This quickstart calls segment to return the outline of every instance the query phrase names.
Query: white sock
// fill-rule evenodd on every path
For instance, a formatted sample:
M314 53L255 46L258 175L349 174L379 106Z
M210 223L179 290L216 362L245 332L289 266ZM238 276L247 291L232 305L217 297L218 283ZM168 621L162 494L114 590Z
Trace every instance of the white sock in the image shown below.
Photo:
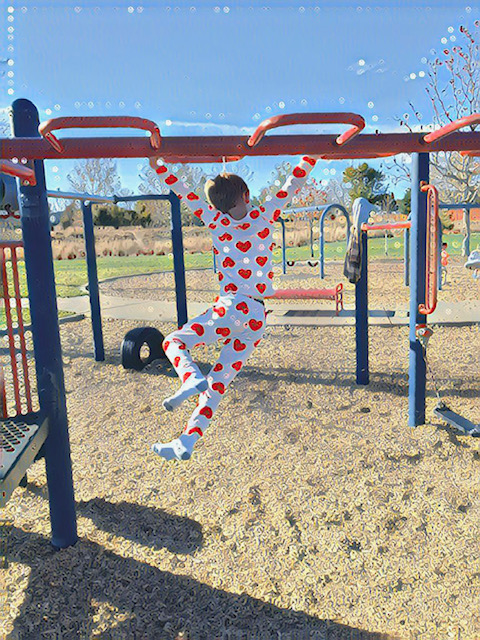
M199 378L191 376L180 388L174 395L164 400L162 404L165 409L169 411L172 411L178 407L187 399L192 396L204 392L208 387L208 381L204 378Z
M178 460L188 460L191 456L195 444L200 436L195 433L190 435L183 434L178 438L168 443L157 443L152 446L153 451L167 460L177 459Z

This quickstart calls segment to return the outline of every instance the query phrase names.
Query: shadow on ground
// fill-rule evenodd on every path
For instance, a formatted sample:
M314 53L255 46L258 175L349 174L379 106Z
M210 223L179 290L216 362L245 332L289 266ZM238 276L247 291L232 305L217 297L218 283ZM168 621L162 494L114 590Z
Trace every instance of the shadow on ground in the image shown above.
M69 640L82 640L93 637L103 640L174 640L182 630L188 640L279 640L390 640L392 636L364 631L328 620L320 619L302 612L277 607L244 593L240 595L203 584L189 577L160 570L151 564L131 557L135 552L127 541L119 555L86 538L80 539L75 546L56 552L43 536L13 527L10 533L8 559L31 567L25 600L14 623L14 631L6 638L20 640L38 640L42 638ZM193 520L164 513L160 510L124 502L116 504L98 498L77 504L79 515L92 519L97 526L153 549L164 547L174 554L191 554L202 544L203 536L200 525ZM29 482L29 489L46 498L46 489Z

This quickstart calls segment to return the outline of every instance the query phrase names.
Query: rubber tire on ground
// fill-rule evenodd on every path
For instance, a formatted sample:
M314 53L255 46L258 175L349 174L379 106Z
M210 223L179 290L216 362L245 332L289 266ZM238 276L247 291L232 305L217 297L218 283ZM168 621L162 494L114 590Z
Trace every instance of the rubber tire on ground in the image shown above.
M318 261L308 261L308 265L312 268L318 266Z
M125 335L121 345L121 358L122 364L125 369L132 369L140 371L147 365L158 359L166 358L162 345L164 338L163 334L154 327L139 327L131 330ZM149 348L150 352L148 358L144 360L140 357L141 347L146 344Z
M292 266L294 266L295 262L296 261L286 261L286 264L291 267Z

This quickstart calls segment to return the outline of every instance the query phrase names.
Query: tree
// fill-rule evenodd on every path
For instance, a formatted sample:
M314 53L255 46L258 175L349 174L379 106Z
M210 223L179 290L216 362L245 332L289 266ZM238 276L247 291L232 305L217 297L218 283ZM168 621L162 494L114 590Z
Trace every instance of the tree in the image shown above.
M123 196L129 194L129 190L121 188L121 181L117 171L117 164L115 159L109 158L94 158L92 159L83 159L76 161L73 170L67 176L68 180L75 191L79 193L88 193L102 196L119 195Z
M112 226L117 229L121 226L139 226L146 227L152 223L150 214L144 211L138 211L134 209L127 209L114 204L106 204L96 207L94 213L94 224L102 226Z
M408 188L405 192L403 198L398 200L398 213L406 216L410 215L411 211L411 188Z
M373 204L383 204L389 200L390 196L386 191L385 182L385 174L369 166L365 161L357 166L353 165L345 169L343 173L343 181L349 190L348 192L352 201L359 197L363 197Z

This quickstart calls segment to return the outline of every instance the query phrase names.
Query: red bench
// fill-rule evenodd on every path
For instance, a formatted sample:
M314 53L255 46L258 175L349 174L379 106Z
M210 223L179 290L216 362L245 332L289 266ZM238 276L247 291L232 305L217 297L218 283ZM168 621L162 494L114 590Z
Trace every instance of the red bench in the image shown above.
M336 305L336 316L343 308L343 284L339 283L334 288L326 289L281 289L276 291L274 295L268 297L268 299L286 300L289 299L295 300L320 299L334 300Z

